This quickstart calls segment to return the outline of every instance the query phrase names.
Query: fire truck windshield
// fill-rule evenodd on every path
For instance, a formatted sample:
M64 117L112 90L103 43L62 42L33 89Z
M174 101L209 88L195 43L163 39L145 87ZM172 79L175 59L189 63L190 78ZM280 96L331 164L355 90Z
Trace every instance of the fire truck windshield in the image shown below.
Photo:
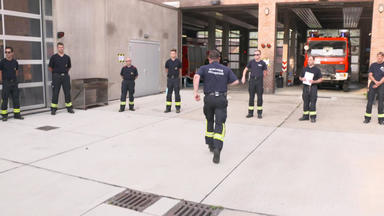
M313 56L321 56L328 57L330 56L334 57L338 57L345 56L346 54L346 43L343 41L310 41L309 44L309 48L308 53Z

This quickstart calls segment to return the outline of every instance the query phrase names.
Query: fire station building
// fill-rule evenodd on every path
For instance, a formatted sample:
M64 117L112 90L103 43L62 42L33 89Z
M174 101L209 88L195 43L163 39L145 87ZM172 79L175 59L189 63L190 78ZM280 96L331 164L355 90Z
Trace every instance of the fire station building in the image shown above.
M288 88L297 84L297 77L303 67L307 52L321 57L325 63L327 57L339 57L338 62L329 61L324 69L330 81L334 80L341 74L349 79L337 84L348 91L348 83L366 83L369 64L374 61L377 53L384 50L384 0L179 0L0 0L0 57L3 57L5 46L12 46L15 50L15 56L21 65L18 79L20 81L22 109L29 110L49 107L51 96L51 75L47 68L48 60L56 50L56 42L65 43L65 50L72 60L71 79L94 78L108 78L108 100L118 99L120 95L120 70L122 66L121 57L130 56L141 77L137 80L136 91L137 96L159 93L166 89L166 79L164 75L164 63L168 57L170 48L178 48L179 57L183 62L183 84L187 89L191 84L191 79L197 68L204 64L207 50L217 49L228 62L228 66L239 76L256 49L261 49L263 59L268 63L269 72L264 84L266 93L274 93L277 87ZM308 43L308 38L325 38L314 44ZM347 38L346 43L337 43L335 38Z

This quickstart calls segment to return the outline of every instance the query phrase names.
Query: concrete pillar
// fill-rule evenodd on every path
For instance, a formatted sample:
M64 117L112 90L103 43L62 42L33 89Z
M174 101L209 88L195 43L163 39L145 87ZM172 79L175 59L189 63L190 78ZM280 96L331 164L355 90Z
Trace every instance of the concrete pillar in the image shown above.
M248 57L247 52L248 54L249 40L249 31L247 30L240 30L240 42L239 65L239 69L241 73L244 68L245 68L248 62Z
M294 72L295 74L297 60L296 59L296 46L297 42L296 37L296 30L294 30L293 32L292 30L289 50L288 67L288 73L287 75L288 85L293 85L294 77Z
M228 24L224 24L223 26L222 41L222 57L225 59L229 59L229 36L230 28Z
M211 50L216 49L216 45L215 47L216 41L216 20L212 18L210 20L209 18L208 31L208 49Z
M289 47L290 25L290 20L288 16L288 12L286 11L284 14L284 34L283 45L282 64L282 76L284 80L284 86L287 86L288 71L288 67L289 61L288 63L289 51ZM285 66L285 70L284 68Z
M277 13L276 0L259 0L259 8L258 31L258 46L262 53L262 59L266 60L268 64L268 73L264 80L264 93L274 93L275 89L275 77L274 64L276 49L276 25ZM267 48L267 44L271 44L271 48ZM266 48L262 48L262 44L264 44Z
M380 13L379 11L379 7L380 5L384 5L384 0L374 0L373 11L372 27L371 46L370 59L370 63L372 63L376 61L376 56L378 52L383 51L384 43L384 12Z

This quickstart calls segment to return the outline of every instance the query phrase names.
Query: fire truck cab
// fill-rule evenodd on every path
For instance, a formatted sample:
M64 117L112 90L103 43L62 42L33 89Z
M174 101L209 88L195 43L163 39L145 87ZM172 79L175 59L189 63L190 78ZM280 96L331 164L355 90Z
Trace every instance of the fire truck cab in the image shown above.
M327 85L337 85L345 91L348 91L349 86L350 74L350 63L349 46L350 48L349 37L343 32L340 37L319 37L315 32L311 32L310 36L307 40L307 43L304 48L305 50L305 60L304 67L308 66L307 65L308 56L310 55L315 57L315 64L321 71L323 78L323 83Z

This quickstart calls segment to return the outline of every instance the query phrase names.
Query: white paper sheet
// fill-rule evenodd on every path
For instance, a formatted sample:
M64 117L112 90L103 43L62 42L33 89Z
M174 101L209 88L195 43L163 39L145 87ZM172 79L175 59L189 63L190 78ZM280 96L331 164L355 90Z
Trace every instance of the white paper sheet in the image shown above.
M311 85L310 81L313 80L314 74L309 72L305 72L304 78L307 80L303 81L303 84L311 86Z

